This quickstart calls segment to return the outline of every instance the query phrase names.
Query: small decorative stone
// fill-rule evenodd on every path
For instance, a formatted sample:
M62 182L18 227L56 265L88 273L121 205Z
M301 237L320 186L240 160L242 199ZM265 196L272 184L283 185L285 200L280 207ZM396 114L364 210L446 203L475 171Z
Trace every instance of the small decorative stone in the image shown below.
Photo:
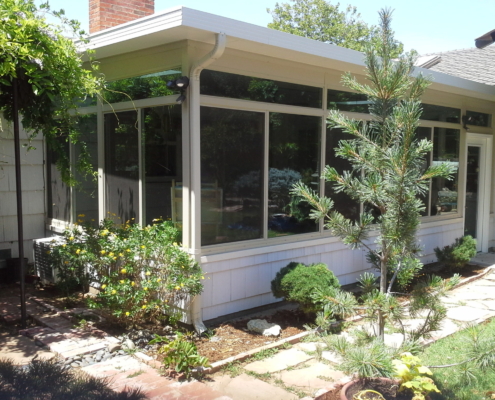
M121 345L118 343L110 343L107 348L109 353L112 353L117 351L121 349Z
M71 367L76 368L80 367L80 363L78 362L73 362L71 365Z
M251 331L262 334L264 336L279 336L281 332L281 327L278 325L272 323L268 323L266 320L256 319L254 320L250 320L247 325L247 328Z
M129 339L126 339L122 346L123 349L127 349L132 350L136 347L133 341Z

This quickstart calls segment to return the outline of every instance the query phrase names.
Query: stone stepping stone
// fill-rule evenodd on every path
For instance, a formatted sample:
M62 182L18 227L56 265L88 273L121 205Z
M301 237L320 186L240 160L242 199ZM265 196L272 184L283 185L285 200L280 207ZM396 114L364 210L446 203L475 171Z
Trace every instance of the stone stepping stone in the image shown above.
M489 313L487 310L483 310L467 306L461 306L457 307L451 308L447 310L447 318L458 321L463 322L473 322L477 320L482 319L489 315Z
M343 372L334 369L327 365L311 361L312 365L304 368L288 371L284 371L280 374L280 378L284 383L286 385L305 389L310 391L312 395L319 389L326 387L332 382L338 381L345 376ZM326 379L321 379L320 377L328 378Z
M324 343L316 342L300 342L293 346L295 348L299 350L301 350L305 352L316 352L317 348L317 346L321 346L322 348L326 348L326 346Z
M278 353L274 356L260 361L256 361L249 364L244 367L246 370L262 374L267 373L277 372L302 363L307 361L313 358L302 351L294 348L288 350L284 350Z
M297 400L299 397L280 388L269 384L246 374L242 374L234 378L224 375L215 377L213 381L206 384L216 391L220 392L237 400Z

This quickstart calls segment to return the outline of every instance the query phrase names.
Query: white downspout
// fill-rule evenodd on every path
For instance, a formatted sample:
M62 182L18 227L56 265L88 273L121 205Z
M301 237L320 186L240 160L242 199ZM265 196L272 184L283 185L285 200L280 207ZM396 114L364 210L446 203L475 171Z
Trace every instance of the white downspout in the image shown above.
M215 46L212 51L192 65L190 71L189 95L190 141L190 205L190 236L189 240L190 248L197 262L200 262L201 251L201 203L201 176L200 153L200 74L203 69L218 59L223 55L226 45L227 39L225 33L221 32L216 35L216 41ZM196 331L200 334L207 330L202 320L202 307L201 294L194 297L191 303L190 313L191 319Z

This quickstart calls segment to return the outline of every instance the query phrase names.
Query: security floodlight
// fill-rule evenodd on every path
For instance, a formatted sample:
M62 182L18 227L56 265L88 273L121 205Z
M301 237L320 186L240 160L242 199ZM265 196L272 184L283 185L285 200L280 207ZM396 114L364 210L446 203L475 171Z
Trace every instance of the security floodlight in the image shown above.
M189 85L189 78L185 76L183 76L179 78L175 81L176 86L182 89L186 89Z

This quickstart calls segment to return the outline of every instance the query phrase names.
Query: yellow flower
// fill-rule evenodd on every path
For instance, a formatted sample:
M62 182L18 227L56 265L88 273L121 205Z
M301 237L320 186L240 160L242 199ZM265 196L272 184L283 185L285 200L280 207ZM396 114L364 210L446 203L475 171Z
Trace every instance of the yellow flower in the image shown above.
M141 248L144 249L147 247L143 245L142 246L141 244Z
M105 284L104 284L100 287L103 289L104 289L108 286Z
M105 250L101 250L100 252L103 256L106 252Z
M148 270L146 273L146 276L150 276L151 274L150 270L149 272Z
M157 282L161 282L161 278L159 278L158 277Z
M74 237L72 236L68 238L70 239L68 240L73 241L74 239Z
M113 260L116 260L117 258L118 257L113 257Z
M126 312L125 315L128 316L130 315L130 312Z
M182 266L180 267L183 269L186 267Z
M110 257L113 257L114 255L113 251L112 253L111 251L109 254Z
M123 270L122 268L120 272L123 274L127 274L125 273L127 272L125 268L123 268Z
M105 236L109 234L109 231L106 229L104 229L104 230L100 232L101 237L102 236Z
M135 286L135 282L133 282L135 281L131 282L131 286L134 287Z
M130 249L126 249L126 252L131 252L131 250Z
M179 245L175 242L174 241L173 246L177 246Z
M79 250L78 248L76 251L76 254L80 254L81 252L80 248Z
M176 290L180 290L180 286L176 286L175 288Z
M146 309L147 307L148 306L144 305L143 304L142 309Z
M120 280L120 283L123 284L126 282L124 280Z
M200 278L203 280L206 278L203 276Z
M146 287L142 288L146 291L148 290L148 287Z
M118 292L116 290L112 290L111 294L115 294Z
M69 264L69 261L65 261L64 264Z
M66 246L66 244L64 244L61 246L65 248Z
M125 255L123 253L119 253L119 256L122 257Z

